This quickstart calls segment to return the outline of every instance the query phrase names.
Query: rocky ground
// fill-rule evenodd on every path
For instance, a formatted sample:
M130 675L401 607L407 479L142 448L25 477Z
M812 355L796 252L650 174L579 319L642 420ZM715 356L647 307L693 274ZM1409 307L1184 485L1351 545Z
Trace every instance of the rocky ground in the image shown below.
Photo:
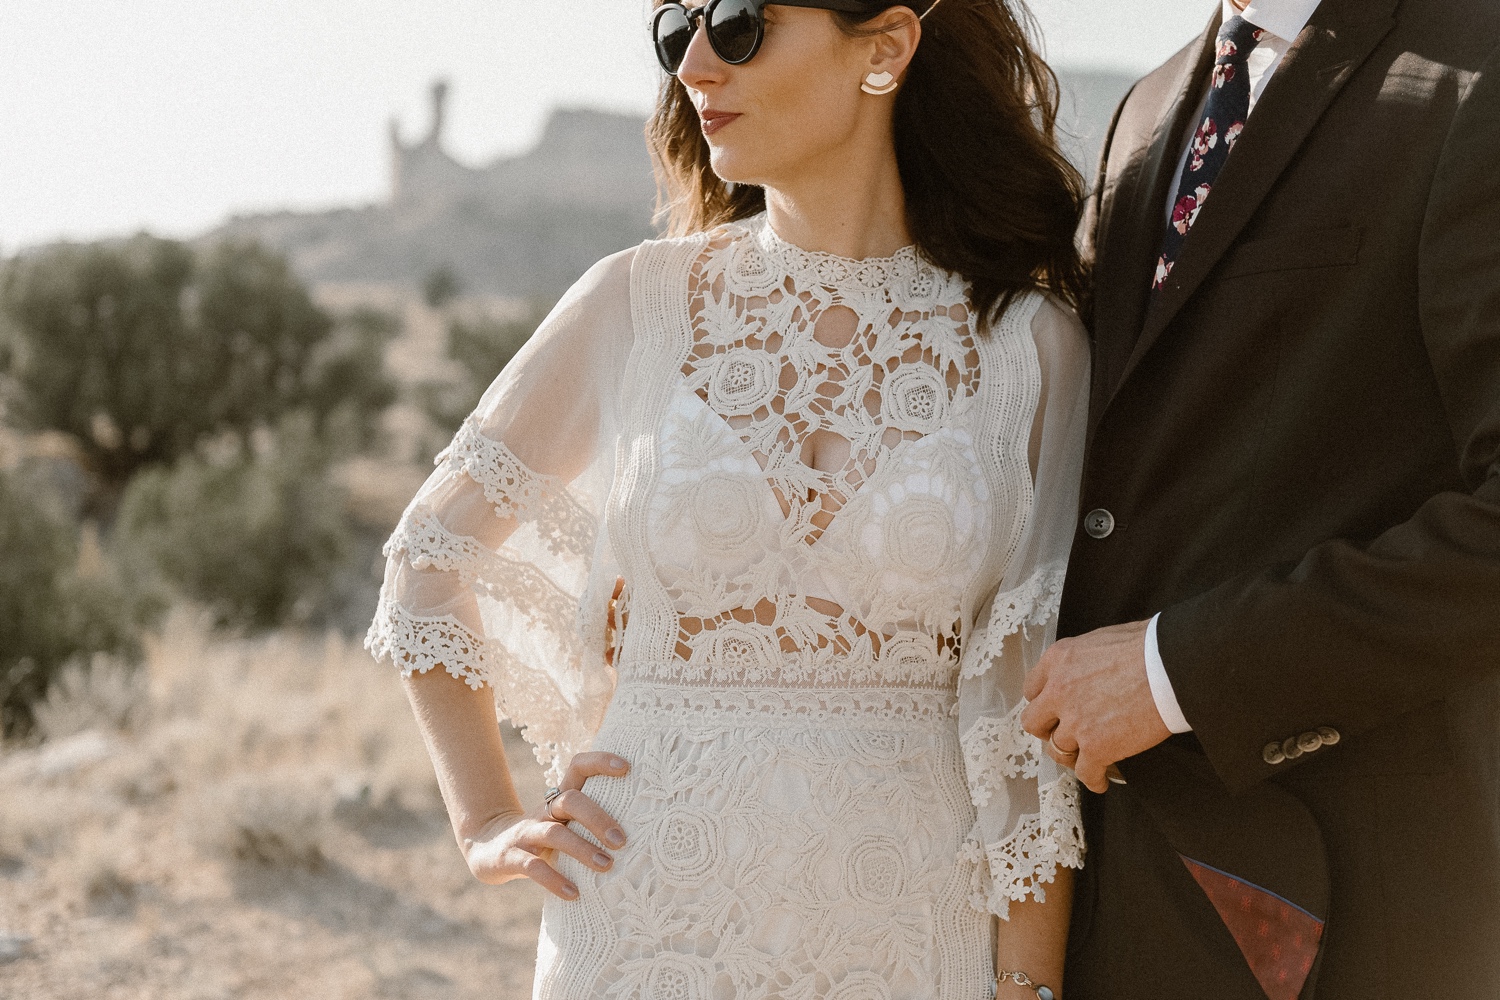
M484 887L469 875L452 840L424 751L396 675L347 639L286 635L253 641L216 638L190 614L178 613L151 648L145 668L133 675L106 662L71 678L40 711L43 740L0 747L0 998L19 1000L273 998L477 998L512 1000L528 997L542 893L529 883ZM523 794L540 797L541 772L518 736L506 735Z

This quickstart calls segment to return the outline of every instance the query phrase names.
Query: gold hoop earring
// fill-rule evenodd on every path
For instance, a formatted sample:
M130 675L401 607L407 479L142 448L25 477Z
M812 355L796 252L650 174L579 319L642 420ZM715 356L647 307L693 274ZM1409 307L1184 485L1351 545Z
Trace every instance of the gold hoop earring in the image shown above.
M888 94L895 90L898 85L893 74L886 72L871 73L866 76L860 86L861 90L866 93L878 96Z

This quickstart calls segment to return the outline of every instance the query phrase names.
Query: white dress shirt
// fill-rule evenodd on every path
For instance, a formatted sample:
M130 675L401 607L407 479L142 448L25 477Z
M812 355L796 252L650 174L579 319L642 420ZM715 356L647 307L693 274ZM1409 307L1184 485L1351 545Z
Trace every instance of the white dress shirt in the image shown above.
M1251 0L1242 11L1230 0L1221 0L1224 23L1239 15L1267 33L1248 57L1251 112L1292 45L1319 5L1320 0ZM1193 728L1182 713L1160 654L1157 639L1158 614L1150 620L1145 641L1145 657L1148 681L1153 698L1163 721L1172 733L1189 732ZM1191 143L1185 145L1179 158L1165 209L1165 226L1170 224L1177 199L1178 181L1186 164ZM1199 113L1207 100L1206 92Z

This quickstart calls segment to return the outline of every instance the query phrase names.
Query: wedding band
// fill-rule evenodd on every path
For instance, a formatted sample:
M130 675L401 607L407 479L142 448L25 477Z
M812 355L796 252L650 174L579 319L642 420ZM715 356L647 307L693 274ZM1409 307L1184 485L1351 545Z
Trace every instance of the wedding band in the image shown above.
M1076 760L1078 756L1078 751L1064 751L1054 742L1055 730L1053 734L1049 734L1048 741L1053 751L1060 756L1071 761Z
M543 815L549 820L555 822L563 822L552 814L552 805L561 793L561 789L557 787L548 787L544 799L544 804Z

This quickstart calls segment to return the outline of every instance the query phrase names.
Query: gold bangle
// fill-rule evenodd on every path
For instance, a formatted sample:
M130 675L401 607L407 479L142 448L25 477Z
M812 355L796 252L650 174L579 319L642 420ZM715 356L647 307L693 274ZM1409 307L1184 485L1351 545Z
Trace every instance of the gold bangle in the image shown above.
M1055 1000L1055 993L1050 987L1034 983L1023 971L1000 971L997 977L997 994L1001 984L1008 980L1018 985L1032 990L1037 996L1039 1000Z

